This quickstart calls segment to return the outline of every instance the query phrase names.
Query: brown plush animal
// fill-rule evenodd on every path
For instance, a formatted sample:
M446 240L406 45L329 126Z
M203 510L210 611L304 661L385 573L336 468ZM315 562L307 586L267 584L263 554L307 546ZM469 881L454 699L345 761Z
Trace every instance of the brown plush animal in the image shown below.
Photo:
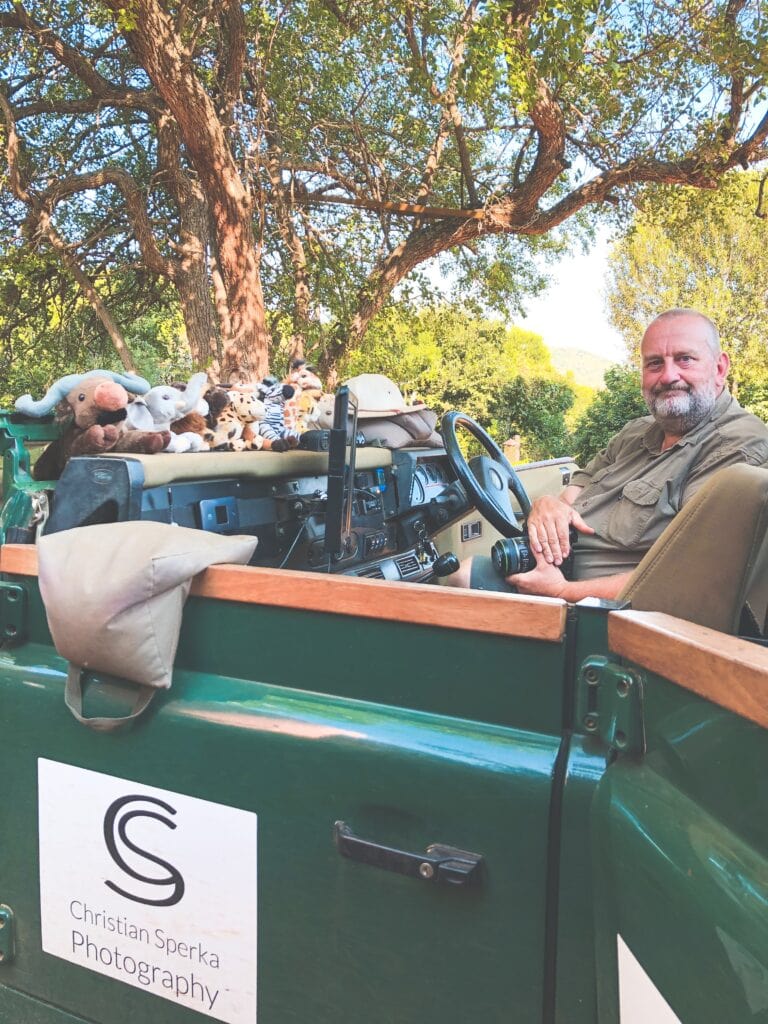
M41 416L54 411L56 419L64 427L61 436L49 444L35 464L32 476L37 480L58 480L69 457L103 453L109 451L151 454L162 450L170 440L170 432L125 431L125 422L128 393L121 380L134 391L140 393L148 390L148 383L142 379L111 374L107 371L93 371L89 374L69 375L56 383L41 402L33 402L30 396L24 396L15 403L18 410L28 415Z
M310 422L314 417L315 410L323 394L323 385L313 368L304 361L298 359L293 361L290 370L283 383L291 385L294 389L294 394L286 400L283 412L284 425L290 433L302 434L310 428Z

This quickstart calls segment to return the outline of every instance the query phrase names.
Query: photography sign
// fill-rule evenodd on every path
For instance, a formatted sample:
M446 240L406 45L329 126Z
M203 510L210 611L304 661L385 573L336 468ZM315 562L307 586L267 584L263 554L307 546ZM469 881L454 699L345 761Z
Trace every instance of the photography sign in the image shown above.
M43 951L229 1024L252 1024L256 1021L257 817L250 812L39 758L39 829L42 942Z

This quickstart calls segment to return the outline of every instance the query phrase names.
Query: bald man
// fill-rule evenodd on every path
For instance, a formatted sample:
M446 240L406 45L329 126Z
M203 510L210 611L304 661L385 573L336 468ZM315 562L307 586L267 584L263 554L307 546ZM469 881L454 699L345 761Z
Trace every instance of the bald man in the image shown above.
M741 408L725 387L730 359L721 349L717 328L709 318L691 309L672 309L660 315L648 326L641 344L642 390L650 415L629 422L585 468L575 473L571 482L558 497L545 496L534 501L526 526L538 564L531 572L502 578L494 571L489 558L468 559L448 581L449 585L559 597L573 603L589 596L610 599L618 596L636 565L673 518L707 478L720 469L738 462L768 467L768 426ZM572 579L566 580L559 568L570 551L569 530L572 526L580 535L575 546Z

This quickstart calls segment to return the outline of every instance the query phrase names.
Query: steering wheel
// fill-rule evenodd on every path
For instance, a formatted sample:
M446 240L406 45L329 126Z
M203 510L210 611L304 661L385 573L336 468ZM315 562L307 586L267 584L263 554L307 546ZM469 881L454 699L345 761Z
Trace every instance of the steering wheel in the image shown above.
M523 484L499 447L481 426L468 416L456 411L447 413L443 418L441 429L444 444L450 463L468 495L480 513L507 538L523 534L523 527L514 510L510 498L511 490L522 509L523 519L530 513L531 503ZM456 430L459 425L469 431L488 453L467 460L459 447Z

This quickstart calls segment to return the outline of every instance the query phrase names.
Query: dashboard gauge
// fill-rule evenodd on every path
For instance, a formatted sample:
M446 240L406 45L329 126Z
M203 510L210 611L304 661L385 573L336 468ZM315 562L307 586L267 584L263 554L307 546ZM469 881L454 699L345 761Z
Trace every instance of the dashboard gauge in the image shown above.
M413 506L422 506L426 501L426 494L424 486L420 478L418 470L414 476L411 490L410 501Z

